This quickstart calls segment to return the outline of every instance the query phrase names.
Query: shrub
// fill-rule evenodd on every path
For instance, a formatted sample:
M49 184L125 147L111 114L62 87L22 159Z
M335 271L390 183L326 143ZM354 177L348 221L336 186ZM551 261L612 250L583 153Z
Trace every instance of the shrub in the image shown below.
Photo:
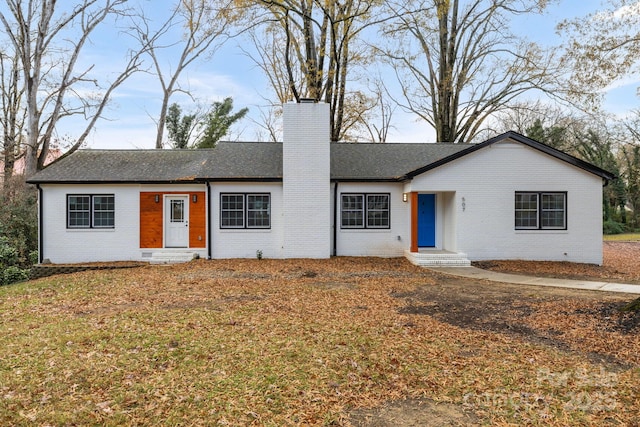
M15 265L19 263L19 252L15 247L11 245L8 238L0 235L0 268L5 268L9 266Z
M625 225L621 223L613 221L609 220L611 221L607 221L603 222L603 234L608 235L616 234L620 234L625 232Z
M10 266L3 269L2 274L0 278L0 285L6 285L20 281L27 280L29 277L29 270L20 268L16 266Z
M29 258L29 253L38 249L37 232L37 192L35 188L26 184L22 181L15 179L0 192L0 235L8 238L12 246L17 249L22 263L27 263Z
M35 189L27 185L22 181L14 179L2 188L0 192L0 286L27 279L30 266L37 261L37 193Z
M7 237L0 236L0 285L4 285L28 279L29 275L29 270L20 267L20 259L18 250L12 245Z

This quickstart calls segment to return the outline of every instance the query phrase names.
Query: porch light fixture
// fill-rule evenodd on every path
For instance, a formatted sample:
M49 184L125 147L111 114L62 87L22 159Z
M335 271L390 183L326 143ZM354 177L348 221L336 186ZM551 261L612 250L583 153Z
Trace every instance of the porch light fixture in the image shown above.
M159 200L160 198L158 194L156 194L155 197L155 203L159 203Z
M192 196L192 201L193 203L197 203L197 196L198 195L194 194Z
M408 200L408 193L403 193L402 198L403 202L407 202Z

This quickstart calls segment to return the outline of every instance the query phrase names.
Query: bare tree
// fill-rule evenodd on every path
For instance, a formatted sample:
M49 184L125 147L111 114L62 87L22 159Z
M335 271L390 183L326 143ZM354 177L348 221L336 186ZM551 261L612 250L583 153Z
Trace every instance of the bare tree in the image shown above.
M141 46L147 46L146 51L152 60L154 72L158 79L162 90L162 101L157 120L156 148L162 148L167 113L171 96L180 91L189 94L189 90L179 86L179 79L184 70L205 55L212 56L231 36L232 25L240 13L233 0L178 0L173 6L168 18L156 30L151 27L152 21L142 12L132 19L132 34L138 41ZM163 58L163 52L170 52L171 59ZM181 34L176 36L176 28L180 28Z
M0 20L9 43L18 55L24 87L24 106L26 111L25 140L25 175L29 176L43 166L48 154L56 128L62 118L80 114L86 121L86 128L61 157L67 156L81 146L103 112L113 91L139 68L138 54L129 53L121 72L102 88L96 78L91 76L93 65L76 72L76 68L84 47L95 30L109 18L120 16L125 13L126 0L86 0L76 3L73 8L63 8L54 0L6 0L8 13L0 12ZM89 96L80 95L82 85L91 85L97 90Z
M355 90L348 90L350 72L353 67L365 64L368 60L359 39L365 30L383 21L380 6L383 2L376 0L348 0L343 2L314 0L261 0L260 3L270 14L263 28L266 37L259 35L252 38L258 53L251 58L265 70L276 74L269 74L270 82L281 103L293 99L309 98L326 102L330 105L330 119L331 139L335 141L345 139L354 121L344 121L347 116L345 112L358 107L348 102L358 102L361 95L355 94ZM276 40L277 44L263 42L267 39Z
M601 128L606 128L606 118L601 115L597 117L581 112L566 108L558 104L539 100L534 101L524 101L513 103L509 107L498 112L489 119L486 126L478 135L485 139L509 131L514 131L574 155L577 144L577 135L586 133L588 128L595 125Z
M388 96L381 77L372 82L373 87L371 90L375 97L370 97L370 107L363 111L363 116L359 121L365 128L371 142L378 142L382 143L387 142L389 131L394 127L392 123L392 118L397 106L389 100Z
M416 114L435 128L438 142L467 142L473 139L487 118L507 107L523 93L533 90L548 92L558 70L555 66L553 55L542 50L536 45L517 38L510 33L508 18L513 15L536 13L545 8L545 0L417 0L410 2L388 2L396 18L392 25L388 25L385 34L395 42L380 50L394 68L400 85L399 96L395 98L403 108Z
M584 101L592 107L598 107L602 99L603 89L622 77L640 72L638 60L640 56L640 3L636 0L613 0L605 3L605 9L593 13L570 21L564 21L558 27L558 32L567 36L564 56L562 62L563 67L572 73L571 79L567 81L569 93L580 101Z
M276 108L271 105L264 107L259 107L260 115L260 120L251 119L257 127L256 134L256 140L260 141L277 142L282 140L282 124L281 122L282 108Z
M622 157L621 178L625 180L628 206L631 210L630 217L630 224L632 229L637 229L640 225L640 111L636 110L631 117L626 119L623 125L627 137L623 139L627 142L621 148Z
M0 53L0 94L1 98L0 125L1 139L0 144L3 163L3 184L6 190L9 186L14 170L15 161L21 157L22 152L21 148L23 128L25 119L25 111L22 104L24 89L20 79L21 75L18 56Z

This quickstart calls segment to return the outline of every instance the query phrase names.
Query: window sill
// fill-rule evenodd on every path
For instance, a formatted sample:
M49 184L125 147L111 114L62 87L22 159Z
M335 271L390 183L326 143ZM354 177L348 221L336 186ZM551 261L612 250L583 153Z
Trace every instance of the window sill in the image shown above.
M532 229L530 230L514 230L515 235L516 234L567 234L570 232L566 229L559 229L555 230L551 229Z
M237 232L244 233L250 232L264 233L269 233L273 229L269 228L230 228L220 229L219 227L218 232L223 233L239 233Z
M340 228L339 231L343 233L359 233L366 232L383 233L387 233L391 232L391 228Z
M66 231L69 232L114 232L117 230L114 228L67 228Z

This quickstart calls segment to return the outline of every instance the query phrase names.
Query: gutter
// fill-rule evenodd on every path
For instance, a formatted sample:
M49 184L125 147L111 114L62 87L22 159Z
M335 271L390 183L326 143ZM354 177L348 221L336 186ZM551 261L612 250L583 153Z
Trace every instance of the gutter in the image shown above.
M39 183L35 185L38 191L38 263L42 263L43 259L43 215L43 191Z
M332 252L333 256L337 256L337 228L338 196L338 187L339 181L336 180L334 183L334 201L333 224L333 245Z
M206 180L207 196L207 205L206 209L207 217L207 256L209 260L212 259L212 239L211 241L212 236L211 219L212 215L211 210L211 193L210 182Z

